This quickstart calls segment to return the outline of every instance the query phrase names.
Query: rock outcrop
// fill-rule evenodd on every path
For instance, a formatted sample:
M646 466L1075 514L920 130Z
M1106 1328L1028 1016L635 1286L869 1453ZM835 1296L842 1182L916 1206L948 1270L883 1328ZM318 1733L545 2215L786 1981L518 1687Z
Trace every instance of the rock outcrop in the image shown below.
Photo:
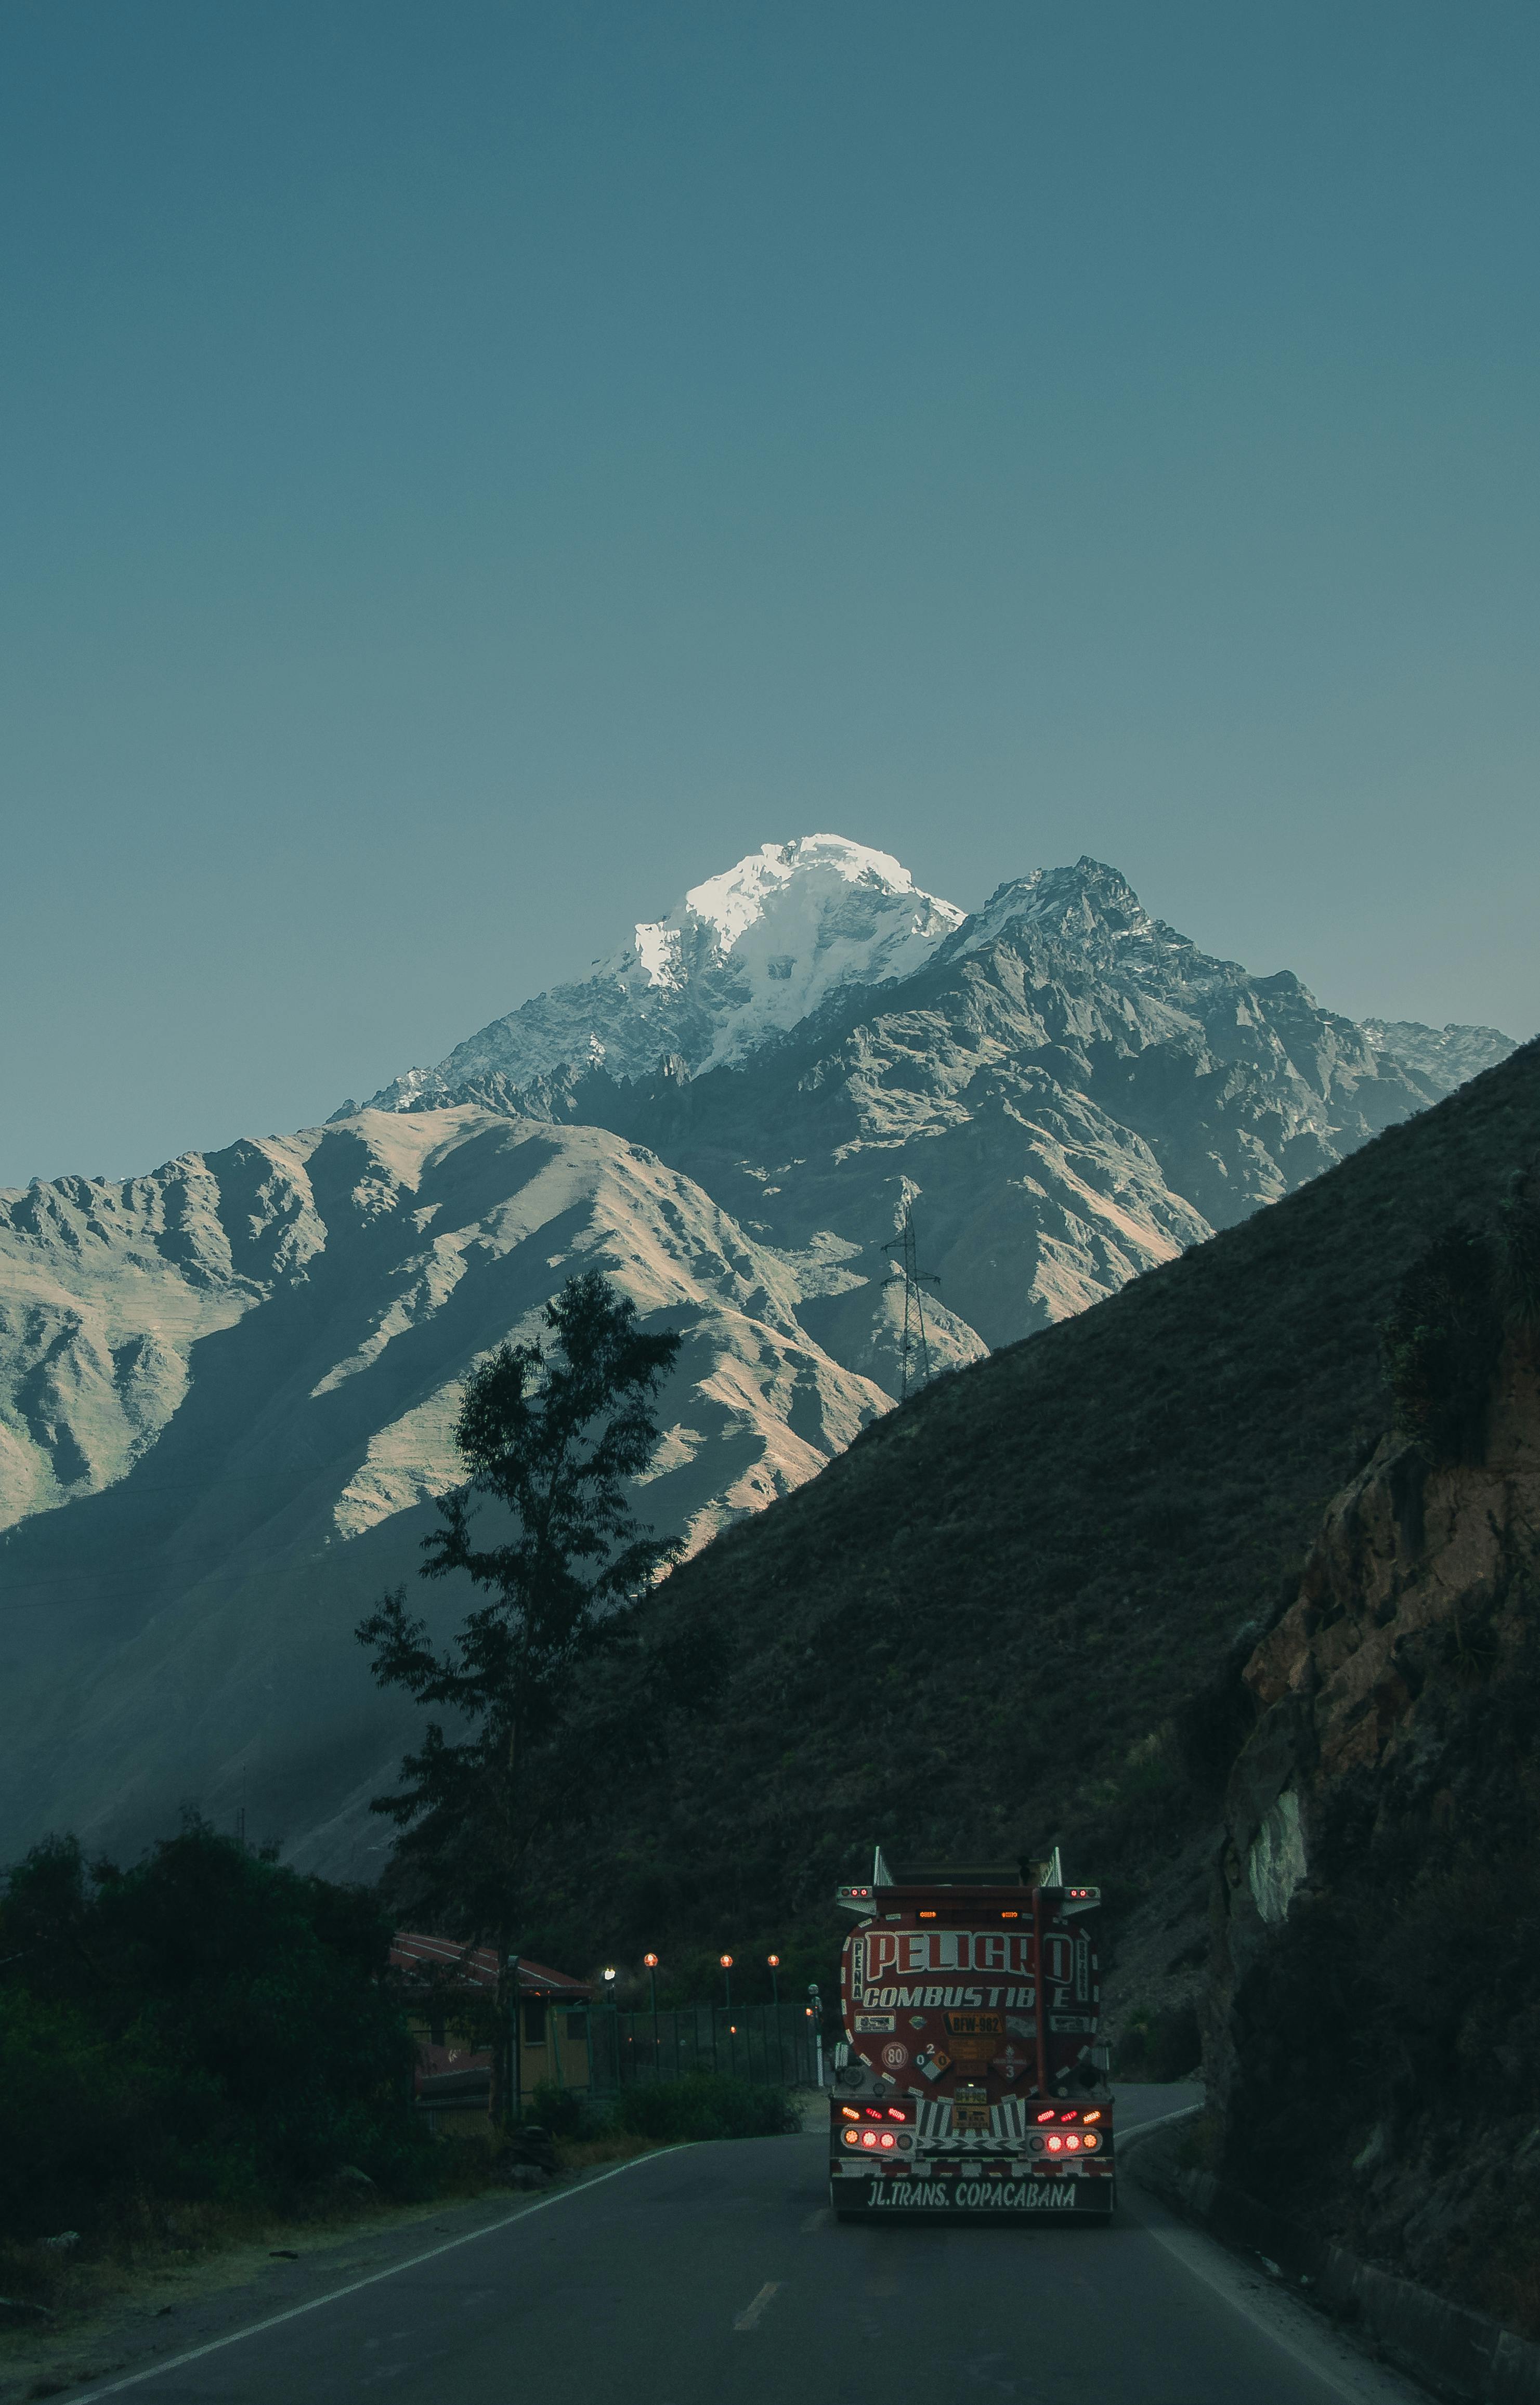
M1330 1508L1294 1604L1252 1653L1242 1673L1257 1716L1231 1776L1216 1906L1216 1970L1208 2049L1230 2175L1239 2187L1302 2215L1354 2252L1540 2335L1540 1350L1532 1330L1503 1343L1476 1458L1436 1460L1422 1444L1389 1438Z

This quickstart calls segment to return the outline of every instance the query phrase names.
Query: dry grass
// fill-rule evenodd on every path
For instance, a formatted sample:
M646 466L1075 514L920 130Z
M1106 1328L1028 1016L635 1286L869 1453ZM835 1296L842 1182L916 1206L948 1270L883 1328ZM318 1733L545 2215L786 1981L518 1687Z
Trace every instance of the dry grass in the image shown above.
M581 2139L557 2139L555 2143L559 2172L564 2175L605 2164L629 2160L657 2150L657 2142L630 2132L614 2131Z

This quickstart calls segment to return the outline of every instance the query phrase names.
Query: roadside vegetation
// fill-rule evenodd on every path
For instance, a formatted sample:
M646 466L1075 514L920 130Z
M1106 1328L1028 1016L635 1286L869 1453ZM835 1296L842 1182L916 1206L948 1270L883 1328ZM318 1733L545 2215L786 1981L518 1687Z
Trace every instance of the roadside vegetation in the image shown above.
M194 1821L129 1870L87 1860L72 1838L40 1845L7 1878L0 1919L0 2292L45 2304L84 2262L185 2255L224 2243L276 2219L325 2222L383 2201L423 2200L475 2182L476 2163L426 2141L411 2120L412 2038L386 1972L390 1929L373 1895L298 1874Z

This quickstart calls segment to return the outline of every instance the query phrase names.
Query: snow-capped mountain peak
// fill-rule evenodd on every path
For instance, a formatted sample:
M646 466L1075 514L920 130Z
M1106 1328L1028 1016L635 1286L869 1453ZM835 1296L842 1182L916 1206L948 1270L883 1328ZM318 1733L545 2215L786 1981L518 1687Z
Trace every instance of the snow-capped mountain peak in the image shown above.
M630 940L598 963L589 979L552 989L480 1031L432 1070L414 1070L373 1098L373 1108L419 1109L494 1076L516 1088L562 1066L601 1065L619 1078L651 1075L665 1056L676 1058L688 1075L741 1060L770 1037L790 1028L847 983L882 984L914 973L964 921L960 908L916 887L908 871L891 855L827 832L767 845L692 889L662 919L636 923Z

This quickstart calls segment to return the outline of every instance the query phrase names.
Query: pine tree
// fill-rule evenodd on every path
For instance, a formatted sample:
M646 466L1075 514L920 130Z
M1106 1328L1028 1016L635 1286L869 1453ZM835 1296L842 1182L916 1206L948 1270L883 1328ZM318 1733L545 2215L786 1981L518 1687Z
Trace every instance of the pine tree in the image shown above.
M420 1749L402 1761L402 1789L371 1804L402 1829L393 1852L419 1897L471 1945L491 1943L499 1962L492 2111L500 2123L516 2108L505 2052L516 2005L517 1944L529 1853L572 1782L562 1743L584 1667L621 1640L630 1605L680 1550L678 1539L659 1540L635 1519L623 1486L648 1466L659 1439L654 1399L680 1347L677 1335L643 1332L633 1304L594 1272L570 1280L544 1314L551 1340L500 1346L467 1380L454 1439L470 1478L440 1501L441 1525L424 1541L423 1576L438 1580L463 1571L488 1599L470 1610L445 1653L433 1650L427 1623L407 1613L405 1587L386 1597L356 1632L374 1655L374 1678L453 1718L452 1735L439 1718L428 1721ZM486 1505L497 1515L496 1540L477 1544L476 1523Z

